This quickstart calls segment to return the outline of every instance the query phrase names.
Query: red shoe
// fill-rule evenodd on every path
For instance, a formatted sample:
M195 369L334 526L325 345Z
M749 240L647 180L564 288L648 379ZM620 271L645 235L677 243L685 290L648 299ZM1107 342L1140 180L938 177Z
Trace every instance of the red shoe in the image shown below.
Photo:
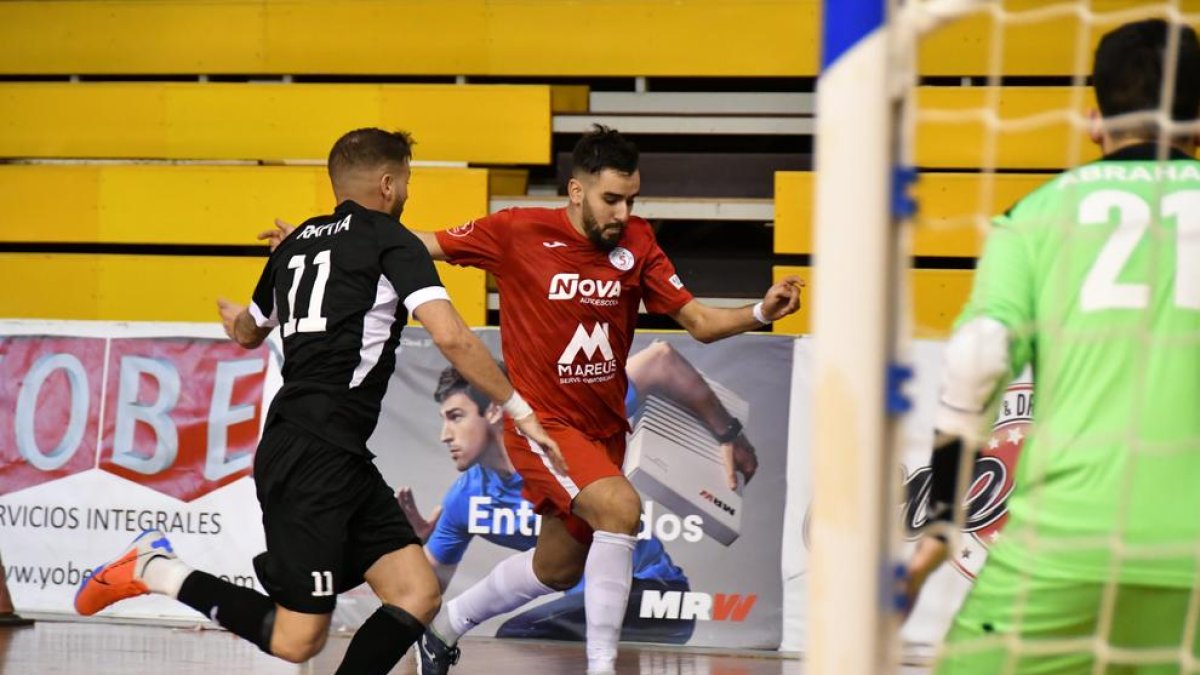
M145 530L131 543L129 548L115 559L97 568L82 581L74 602L76 611L81 615L90 616L121 600L147 594L151 592L141 578L149 561L160 557L173 559L177 557L165 535L157 530Z

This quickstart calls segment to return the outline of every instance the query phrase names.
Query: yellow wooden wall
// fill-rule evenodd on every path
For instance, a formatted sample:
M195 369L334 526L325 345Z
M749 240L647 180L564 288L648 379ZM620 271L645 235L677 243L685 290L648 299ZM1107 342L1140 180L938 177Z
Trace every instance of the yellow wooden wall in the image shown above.
M816 76L819 64L820 0L588 0L584 2L467 0L155 0L0 1L0 74L142 73L167 74L364 74L537 76ZM1048 11L1045 0L1006 0L995 5L1020 19L997 23L986 7L973 17L939 31L923 43L919 67L924 75L985 75L997 69L1009 75L1072 75L1111 23L1102 19L1089 26L1070 11ZM1090 0L1090 10L1101 17L1118 12L1120 20L1163 13L1162 4L1135 0ZM1179 0L1182 12L1200 12L1200 0ZM998 65L991 62L995 40L1000 40Z
M335 140L351 129L372 126L409 131L415 136L414 159L507 164L547 164L551 158L551 88L547 85L421 85L182 83L146 82L124 83L0 82L0 157L49 158L140 158L210 160L324 160Z
M969 296L973 274L971 270L913 269L909 273L910 305L912 312L914 337L924 339L937 339L947 337L954 322ZM775 333L811 334L812 299L815 295L813 269L807 266L774 266L774 278L776 282L787 275L797 275L806 282L803 308L795 314L777 322L772 326ZM855 312L854 306L850 302L843 311Z
M215 245L254 245L256 232L269 228L276 216L295 222L333 209L334 205L324 167L109 165L0 165L0 171L0 242ZM266 259L221 256L119 255L88 253L0 253L0 285L21 291L0 295L0 317L17 318L192 321L215 321L215 300L219 295L246 302ZM414 170L403 221L415 229L448 228L488 212L487 170L419 167ZM486 294L483 271L439 265L439 271L459 311L472 326L486 324Z

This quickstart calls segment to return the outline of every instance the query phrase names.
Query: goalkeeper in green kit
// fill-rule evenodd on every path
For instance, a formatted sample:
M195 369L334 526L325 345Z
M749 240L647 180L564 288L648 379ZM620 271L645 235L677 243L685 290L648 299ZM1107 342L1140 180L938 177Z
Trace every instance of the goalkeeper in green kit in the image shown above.
M1195 159L1200 111L1200 49L1194 29L1153 19L1125 25L1105 35L1096 52L1093 77L1100 113L1093 116L1091 136L1103 149L1104 159L1058 175L996 219L978 266L972 294L948 342L937 413L929 515L942 526L925 533L909 566L909 595L914 600L927 576L947 558L946 534L960 518L960 487L992 420L1001 391L1028 363L1033 366L1038 405L1033 431L1019 458L1007 524L955 619L937 666L937 674L1183 673L1200 653L1200 167Z

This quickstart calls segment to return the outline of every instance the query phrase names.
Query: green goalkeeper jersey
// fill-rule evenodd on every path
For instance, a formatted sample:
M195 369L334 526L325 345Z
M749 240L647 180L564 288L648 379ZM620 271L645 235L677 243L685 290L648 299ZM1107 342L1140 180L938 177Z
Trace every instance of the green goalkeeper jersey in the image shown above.
M990 555L1042 577L1176 587L1196 585L1200 560L1200 163L1177 151L1165 162L1155 161L1155 146L1131 147L1056 177L996 220L979 263L971 297L957 323L985 315L1006 325L1012 337L1010 352L1014 375L1032 363L1037 400L1034 429L1022 451L1009 504L1010 519Z

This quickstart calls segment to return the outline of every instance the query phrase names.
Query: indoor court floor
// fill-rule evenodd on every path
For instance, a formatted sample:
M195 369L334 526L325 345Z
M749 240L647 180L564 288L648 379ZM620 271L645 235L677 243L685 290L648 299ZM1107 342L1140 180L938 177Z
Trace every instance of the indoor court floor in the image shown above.
M223 631L100 622L65 622L41 620L30 628L0 628L0 675L283 675L332 674L349 642L349 636L332 636L323 653L301 667L264 655L254 647ZM734 652L630 645L624 644L616 667L619 675L803 675L803 662L766 652ZM462 643L463 658L450 675L582 675L585 669L583 644L466 638ZM416 671L411 652L392 673L414 675ZM904 669L904 675L927 673L925 668Z

